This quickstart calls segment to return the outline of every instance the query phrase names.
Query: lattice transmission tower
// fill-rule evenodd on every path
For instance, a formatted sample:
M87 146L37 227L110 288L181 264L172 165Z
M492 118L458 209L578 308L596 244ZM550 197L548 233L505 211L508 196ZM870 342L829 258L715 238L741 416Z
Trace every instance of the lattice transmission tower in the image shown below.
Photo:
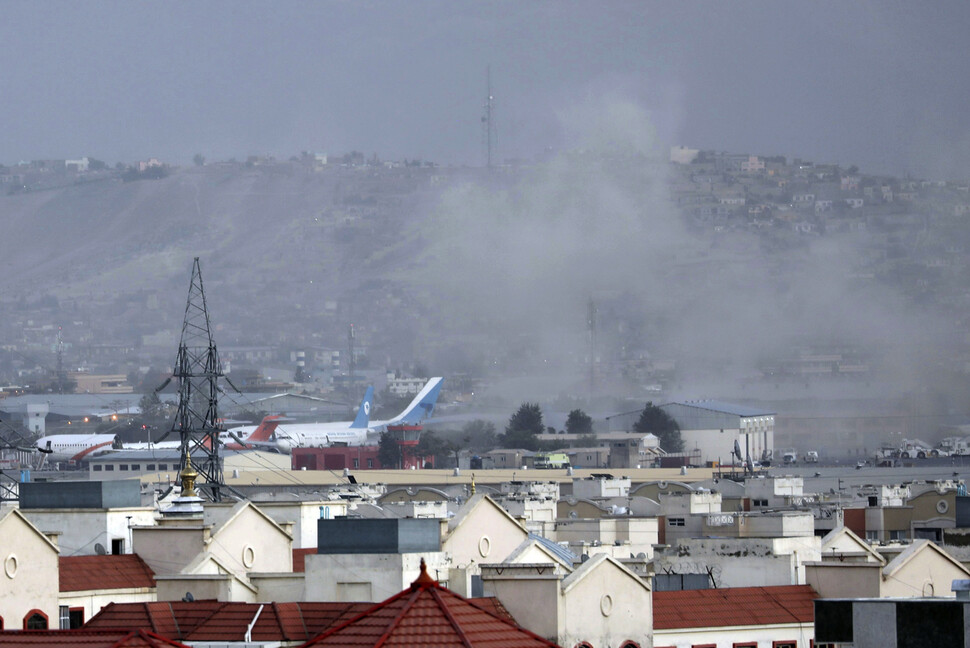
M219 443L218 407L219 379L223 374L215 342L212 337L198 257L194 261L181 335L173 376L178 382L178 407L171 431L179 433L181 454L179 472L184 468L190 453L193 467L199 472L200 488L214 501L221 501L224 482Z

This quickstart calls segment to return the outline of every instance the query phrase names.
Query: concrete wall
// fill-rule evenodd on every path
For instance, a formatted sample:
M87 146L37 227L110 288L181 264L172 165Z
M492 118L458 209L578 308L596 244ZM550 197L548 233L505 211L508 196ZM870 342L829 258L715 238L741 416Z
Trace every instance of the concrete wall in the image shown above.
M292 572L292 543L291 538L252 507L248 506L243 508L230 520L220 527L207 547L208 551L236 574L244 574L250 572Z
M581 641L586 641L595 646L620 646L626 641L635 641L642 648L652 646L652 594L641 580L628 574L611 562L603 561L572 586L567 586L562 595L562 622L557 642L563 646L572 646Z
M5 629L21 629L25 618L31 610L37 609L48 617L48 627L58 629L58 603L57 598L59 578L58 555L56 550L28 523L14 511L0 520L0 615Z
M776 641L795 641L799 648L807 648L814 639L814 626L810 624L779 624L781 625L717 628L700 628L659 630L654 632L653 646L675 646L679 648L689 648L695 645L714 646L718 648L732 648L737 644L756 643L759 648L771 648Z
M323 519L318 520L318 553L343 554L415 553L437 551L440 546L441 525L437 519L374 519L341 517L329 520Z
M83 618L85 622L100 611L103 607L110 603L132 603L155 602L157 597L155 588L136 588L138 589L107 590L72 592L63 592L59 594L59 605L83 609Z
M256 506L268 516L278 523L292 523L293 543L293 548L317 548L318 519L325 516L332 518L346 515L347 507L346 502L336 501L274 502L256 502Z
M311 554L306 557L305 598L310 601L382 601L408 587L420 575L420 561L424 557L430 575L446 586L451 563L443 552L424 552L403 554L378 553L356 554Z
M58 542L62 555L93 555L97 553L95 548L97 544L101 544L109 554L112 550L112 540L119 539L124 540L124 553L132 553L132 532L130 527L141 526L155 526L154 510L149 507L101 509L31 509L22 511L27 518L42 531L59 533Z
M41 509L64 508L68 509L89 508L99 509L119 507L141 507L141 486L139 481L130 479L122 481L78 481L28 482L20 485L20 509Z
M881 576L881 565L874 563L815 563L806 565L806 583L814 588L822 598L872 598L879 597Z

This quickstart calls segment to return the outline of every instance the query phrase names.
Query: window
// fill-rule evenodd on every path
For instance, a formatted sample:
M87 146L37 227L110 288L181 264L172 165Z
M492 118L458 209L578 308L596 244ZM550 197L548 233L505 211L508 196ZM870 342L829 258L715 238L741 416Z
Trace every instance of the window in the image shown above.
M906 530L889 530L889 540L902 540L906 539Z
M168 469L168 465L166 464L159 464L158 467L159 470L166 470Z
M125 542L123 538L113 538L111 541L112 548L111 553L115 555L120 555L124 553L124 546Z
M104 466L104 470L107 471L114 471L114 465L108 464Z
M684 527L685 525L685 518L669 518L668 520L669 526Z
M132 464L131 466L131 470L140 470L140 464Z
M879 540L879 534L877 530L867 530L865 539L870 542L875 542Z
M127 464L120 464L119 466L119 470L122 471L128 471L129 468Z
M768 505L768 500L766 499L752 499L752 506L759 507L767 507Z
M695 644L690 648L717 648L717 644Z
M93 471L102 471L103 466L99 464L95 464L93 467Z
M373 458L368 458L367 461L367 468L373 468L374 466L374 462Z
M640 648L639 644L631 640L628 640L621 644L619 648Z
M24 617L23 628L27 630L44 630L48 629L48 616L39 610L34 609L29 612L28 615Z
M354 458L353 461L353 468L359 468L359 460L358 458Z
M83 625L84 617L84 609L80 607L72 608L63 605L59 607L59 629L66 630L79 628Z
M731 648L757 648L757 642L746 642L744 643L733 643Z
M793 640L786 640L784 641L774 641L772 644L772 648L797 648L797 641Z
M157 470L156 469L156 465L154 464L146 464L146 470L151 471Z

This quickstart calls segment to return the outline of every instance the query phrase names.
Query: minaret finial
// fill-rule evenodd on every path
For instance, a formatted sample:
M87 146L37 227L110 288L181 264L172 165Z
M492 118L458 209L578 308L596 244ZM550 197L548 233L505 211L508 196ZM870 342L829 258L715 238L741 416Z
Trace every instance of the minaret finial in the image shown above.
M476 493L476 486L474 473L472 473L471 478L470 493L473 497Z
M199 474L194 469L191 462L191 455L187 453L186 465L180 475L182 487L181 497L196 497L198 496L194 488L195 482Z

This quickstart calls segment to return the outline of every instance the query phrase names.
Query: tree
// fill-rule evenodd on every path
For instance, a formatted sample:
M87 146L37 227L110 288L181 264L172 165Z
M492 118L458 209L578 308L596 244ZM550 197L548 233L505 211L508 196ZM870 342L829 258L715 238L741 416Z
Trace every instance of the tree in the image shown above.
M436 458L436 463L440 461L439 457L446 457L449 455L454 455L457 466L457 454L460 449L459 445L452 441L442 439L432 432L429 431L422 434L415 449L415 454L419 457L425 457L432 456Z
M521 448L533 451L539 450L541 443L537 436L545 431L542 419L542 413L538 404L532 403L525 403L511 416L506 428L505 433L500 436L500 444L506 448Z
M661 448L668 452L682 452L684 448L679 426L675 420L662 409L651 402L647 402L638 420L634 425L634 430L639 433L650 433L655 435L659 438Z
M147 420L155 420L163 417L165 409L158 395L155 391L149 391L143 395L139 402L139 407L143 418Z
M193 163L197 166L204 166L205 162L205 157L200 153L198 153L193 156Z
M467 439L466 443L468 447L478 450L490 450L495 448L498 444L498 437L494 423L480 419L476 419L465 424L462 429L463 438Z
M593 430L591 417L579 409L575 409L569 412L565 425L566 432L569 434L586 435L591 435Z
M378 447L378 460L384 468L396 469L400 467L402 456L400 447L394 437L389 432L383 431L380 435Z

